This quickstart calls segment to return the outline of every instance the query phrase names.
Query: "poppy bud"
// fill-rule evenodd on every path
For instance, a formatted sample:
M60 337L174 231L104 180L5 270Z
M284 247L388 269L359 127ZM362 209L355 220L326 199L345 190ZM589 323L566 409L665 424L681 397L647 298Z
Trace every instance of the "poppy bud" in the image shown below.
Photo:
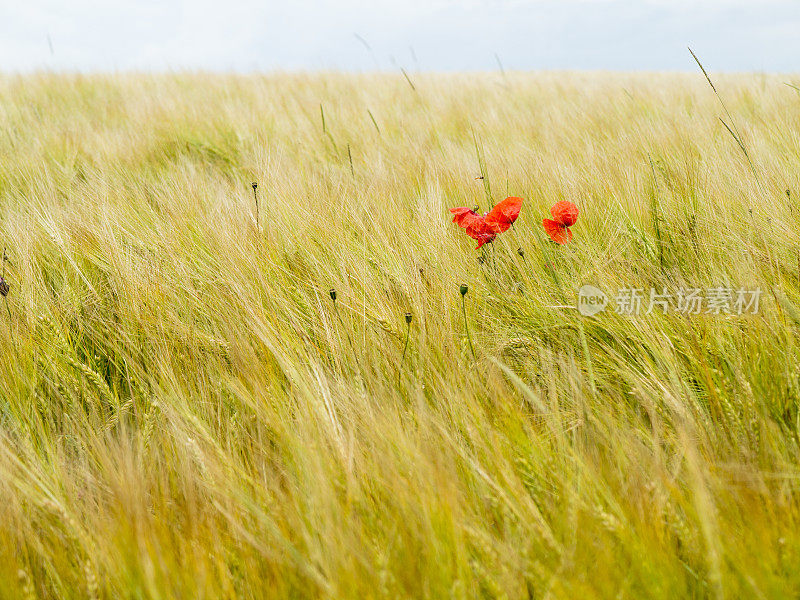
M255 191L258 186L258 183L256 182L252 182L251 185L254 190Z
M3 277L0 277L0 293L3 297L7 296L10 290L10 286L9 285Z
M462 297L466 295L468 291L468 286L465 284L461 284L460 287L460 293L462 296Z
M413 319L413 317L411 313L410 312L405 314L405 319L406 323L410 325Z
M522 248L519 248L517 251L517 252L520 256L524 258L524 252Z
M336 290L332 288L329 293L332 300L333 301L335 302L337 297Z

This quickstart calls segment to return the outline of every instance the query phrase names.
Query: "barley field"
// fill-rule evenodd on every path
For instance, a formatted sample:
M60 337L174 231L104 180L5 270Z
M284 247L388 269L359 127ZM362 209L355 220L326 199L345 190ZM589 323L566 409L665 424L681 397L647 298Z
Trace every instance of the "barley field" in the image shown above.
M697 73L272 74L1 75L0 79L0 241L9 291L0 304L0 598L246 599L251 598L796 598L800 592L800 205L800 94L791 75L710 75L714 88ZM618 313L614 299L621 288L666 289L761 289L759 311ZM450 207L486 210L508 195L525 199L514 227L480 250L451 220ZM555 245L544 235L542 220L561 199L581 209L571 244ZM578 289L587 283L609 294L608 309L588 318L576 310Z

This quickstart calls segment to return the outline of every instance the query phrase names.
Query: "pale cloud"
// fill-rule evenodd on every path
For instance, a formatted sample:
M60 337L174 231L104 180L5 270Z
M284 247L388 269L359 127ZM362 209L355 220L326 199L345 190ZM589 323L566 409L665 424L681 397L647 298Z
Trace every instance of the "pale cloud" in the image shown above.
M71 0L30 0L5 6L0 24L0 70L59 69L101 70L118 69L179 69L246 70L339 68L358 70L401 66L434 70L494 69L496 53L508 68L692 69L686 46L693 45L712 69L794 71L800 52L800 5L792 0L492 0L297 0L290 2L247 0ZM357 33L369 42L371 53L353 35Z

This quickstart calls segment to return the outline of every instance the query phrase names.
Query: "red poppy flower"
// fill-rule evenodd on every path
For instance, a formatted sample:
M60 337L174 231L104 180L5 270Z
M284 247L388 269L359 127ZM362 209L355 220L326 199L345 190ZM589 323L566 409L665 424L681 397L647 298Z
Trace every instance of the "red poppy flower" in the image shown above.
M574 203L567 201L558 201L551 209L551 214L554 220L548 219L544 219L543 224L545 231L552 240L559 244L565 244L572 240L572 233L569 229L577 220L579 212L578 208Z
M521 208L522 198L509 197L499 203L487 214L481 215L465 207L451 208L450 212L454 214L453 222L465 229L468 235L479 242L476 250L486 243L490 243L496 238L497 234L506 231L518 217Z
M496 236L496 232L493 227L487 224L485 220L485 216L477 213L465 207L451 208L450 210L454 215L453 222L465 229L468 235L479 242L476 250L486 243L492 242Z

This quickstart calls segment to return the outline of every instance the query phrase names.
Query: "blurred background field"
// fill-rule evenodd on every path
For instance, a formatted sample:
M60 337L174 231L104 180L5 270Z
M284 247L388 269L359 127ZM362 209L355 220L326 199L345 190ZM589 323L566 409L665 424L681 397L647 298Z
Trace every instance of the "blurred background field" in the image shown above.
M497 73L446 75L25 75L0 77L0 246L7 246L9 286L0 328L0 598L791 598L800 594L799 331L800 321L800 94L779 75L711 75L727 113L701 74ZM621 287L759 287L765 292L757 315L618 315L610 310L586 319L570 308L579 286L589 283L611 292ZM489 246L485 261L450 219L450 206L488 207L508 194L526 199L515 227ZM543 236L541 220L557 200L571 200L582 210L570 246L556 247ZM458 287L468 284L464 307L476 359L469 346ZM746 154L718 118L739 132ZM258 181L258 220L251 186Z

